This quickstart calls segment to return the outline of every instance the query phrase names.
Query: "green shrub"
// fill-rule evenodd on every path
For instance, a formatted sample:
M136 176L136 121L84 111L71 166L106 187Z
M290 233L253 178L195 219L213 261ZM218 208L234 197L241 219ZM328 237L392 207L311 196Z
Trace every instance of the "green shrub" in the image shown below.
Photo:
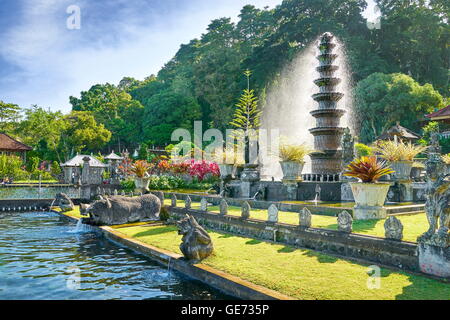
M127 193L134 191L136 187L133 179L128 179L120 182L122 190L126 192Z
M163 175L161 176L152 176L150 179L149 188L152 189L161 190L165 190L181 188L185 187L186 184L182 178L171 176Z
M26 180L29 178L29 174L24 170L22 169L23 163L20 157L14 156L0 155L0 178L11 178L15 180Z
M161 208L160 215L160 220L162 221L166 221L170 218L170 214L169 211L166 206L162 206Z
M60 165L59 167L59 163L57 161L53 161L51 167L51 174L55 177L61 174L62 171Z
M371 156L373 153L373 149L369 146L366 145L362 143L357 143L355 144L356 158L359 158L365 156Z

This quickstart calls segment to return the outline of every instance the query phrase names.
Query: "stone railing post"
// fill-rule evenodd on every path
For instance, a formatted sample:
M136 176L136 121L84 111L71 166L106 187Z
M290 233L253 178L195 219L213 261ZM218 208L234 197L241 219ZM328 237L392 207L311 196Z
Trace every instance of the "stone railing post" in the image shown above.
M279 211L275 204L271 204L268 209L268 222L271 223L278 223L278 217Z
M385 234L385 238L387 239L401 241L403 238L403 226L400 220L393 216L389 216L386 220L384 224Z
M208 210L207 206L208 207L207 199L204 197L203 196L200 202L200 210L202 211L206 211Z
M342 211L342 212L338 214L337 220L338 224L338 231L344 232L347 233L351 233L352 231L353 218L352 217L347 211Z
M176 207L177 205L177 198L175 194L172 194L171 199L171 205L172 207Z
M299 226L303 228L310 228L312 223L312 215L310 211L305 207L299 212Z
M250 213L251 209L250 204L246 201L242 204L241 211L241 218L245 220L249 219L250 217Z
M185 208L187 209L191 209L192 201L189 195L187 195L185 201Z
M227 215L228 211L228 204L226 200L225 199L221 199L220 204L220 215Z

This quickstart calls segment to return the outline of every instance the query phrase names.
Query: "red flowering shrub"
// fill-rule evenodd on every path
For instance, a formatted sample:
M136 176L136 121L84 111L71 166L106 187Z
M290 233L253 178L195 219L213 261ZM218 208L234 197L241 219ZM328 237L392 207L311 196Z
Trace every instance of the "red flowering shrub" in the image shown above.
M211 174L213 176L218 176L220 175L220 171L218 166L216 163L203 160L204 161L199 161L191 160L190 163L189 174L194 177L197 177L199 181L203 180L207 174Z

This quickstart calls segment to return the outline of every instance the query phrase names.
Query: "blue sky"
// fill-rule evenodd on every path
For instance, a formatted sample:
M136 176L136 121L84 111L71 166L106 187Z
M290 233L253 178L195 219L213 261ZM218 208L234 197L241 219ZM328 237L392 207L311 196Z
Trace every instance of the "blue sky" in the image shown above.
M91 85L98 83L118 83L123 76L130 76L140 79L158 71L176 52L181 44L201 35L205 31L210 20L225 16L236 20L240 10L246 4L252 4L261 8L267 5L274 8L281 0L78 0L1 0L0 11L0 100L18 104L23 107L28 107L33 104L66 112L70 110L69 95L79 96L80 91L89 89ZM77 5L81 11L81 30L69 30L66 26L66 21L69 16L66 11L70 5Z

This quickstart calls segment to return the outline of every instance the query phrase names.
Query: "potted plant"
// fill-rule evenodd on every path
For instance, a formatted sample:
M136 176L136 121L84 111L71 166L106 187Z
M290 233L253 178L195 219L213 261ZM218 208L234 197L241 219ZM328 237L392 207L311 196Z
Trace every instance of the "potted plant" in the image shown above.
M214 152L213 157L213 161L216 162L219 168L221 180L222 179L232 178L231 177L233 173L233 170L237 161L238 156L235 152L233 147L228 147L230 148L225 148L225 150L216 149Z
M135 180L134 178L136 188L141 190L144 191L148 189L150 178L148 172L151 166L147 161L143 160L139 160L132 164L131 168L131 172L135 175Z
M381 157L388 161L389 161L390 166L394 172L393 175L394 179L401 180L410 180L410 177L414 158L420 153L426 150L428 146L414 145L411 142L407 143L392 141L385 141L380 143L378 147L374 147L376 152L380 153Z
M287 181L290 180L296 181L301 180L301 173L303 169L305 161L304 162L304 157L309 154L313 151L311 148L304 144L296 144L280 143L279 149L279 153L280 163L282 169L283 175L283 180Z
M442 159L446 165L446 174L450 174L450 153L445 155L444 156L443 154Z
M365 219L384 218L386 215L386 211L383 207L391 183L384 183L378 182L379 178L394 172L386 163L386 161L380 161L374 156L363 156L352 161L347 167L344 173L345 176L353 177L358 179L358 182L350 182L351 189L356 203L354 210L354 219Z
M424 164L420 162L414 161L412 167L411 174L411 178L414 179L419 179L423 170L425 169L425 165ZM450 158L449 159L450 161Z

